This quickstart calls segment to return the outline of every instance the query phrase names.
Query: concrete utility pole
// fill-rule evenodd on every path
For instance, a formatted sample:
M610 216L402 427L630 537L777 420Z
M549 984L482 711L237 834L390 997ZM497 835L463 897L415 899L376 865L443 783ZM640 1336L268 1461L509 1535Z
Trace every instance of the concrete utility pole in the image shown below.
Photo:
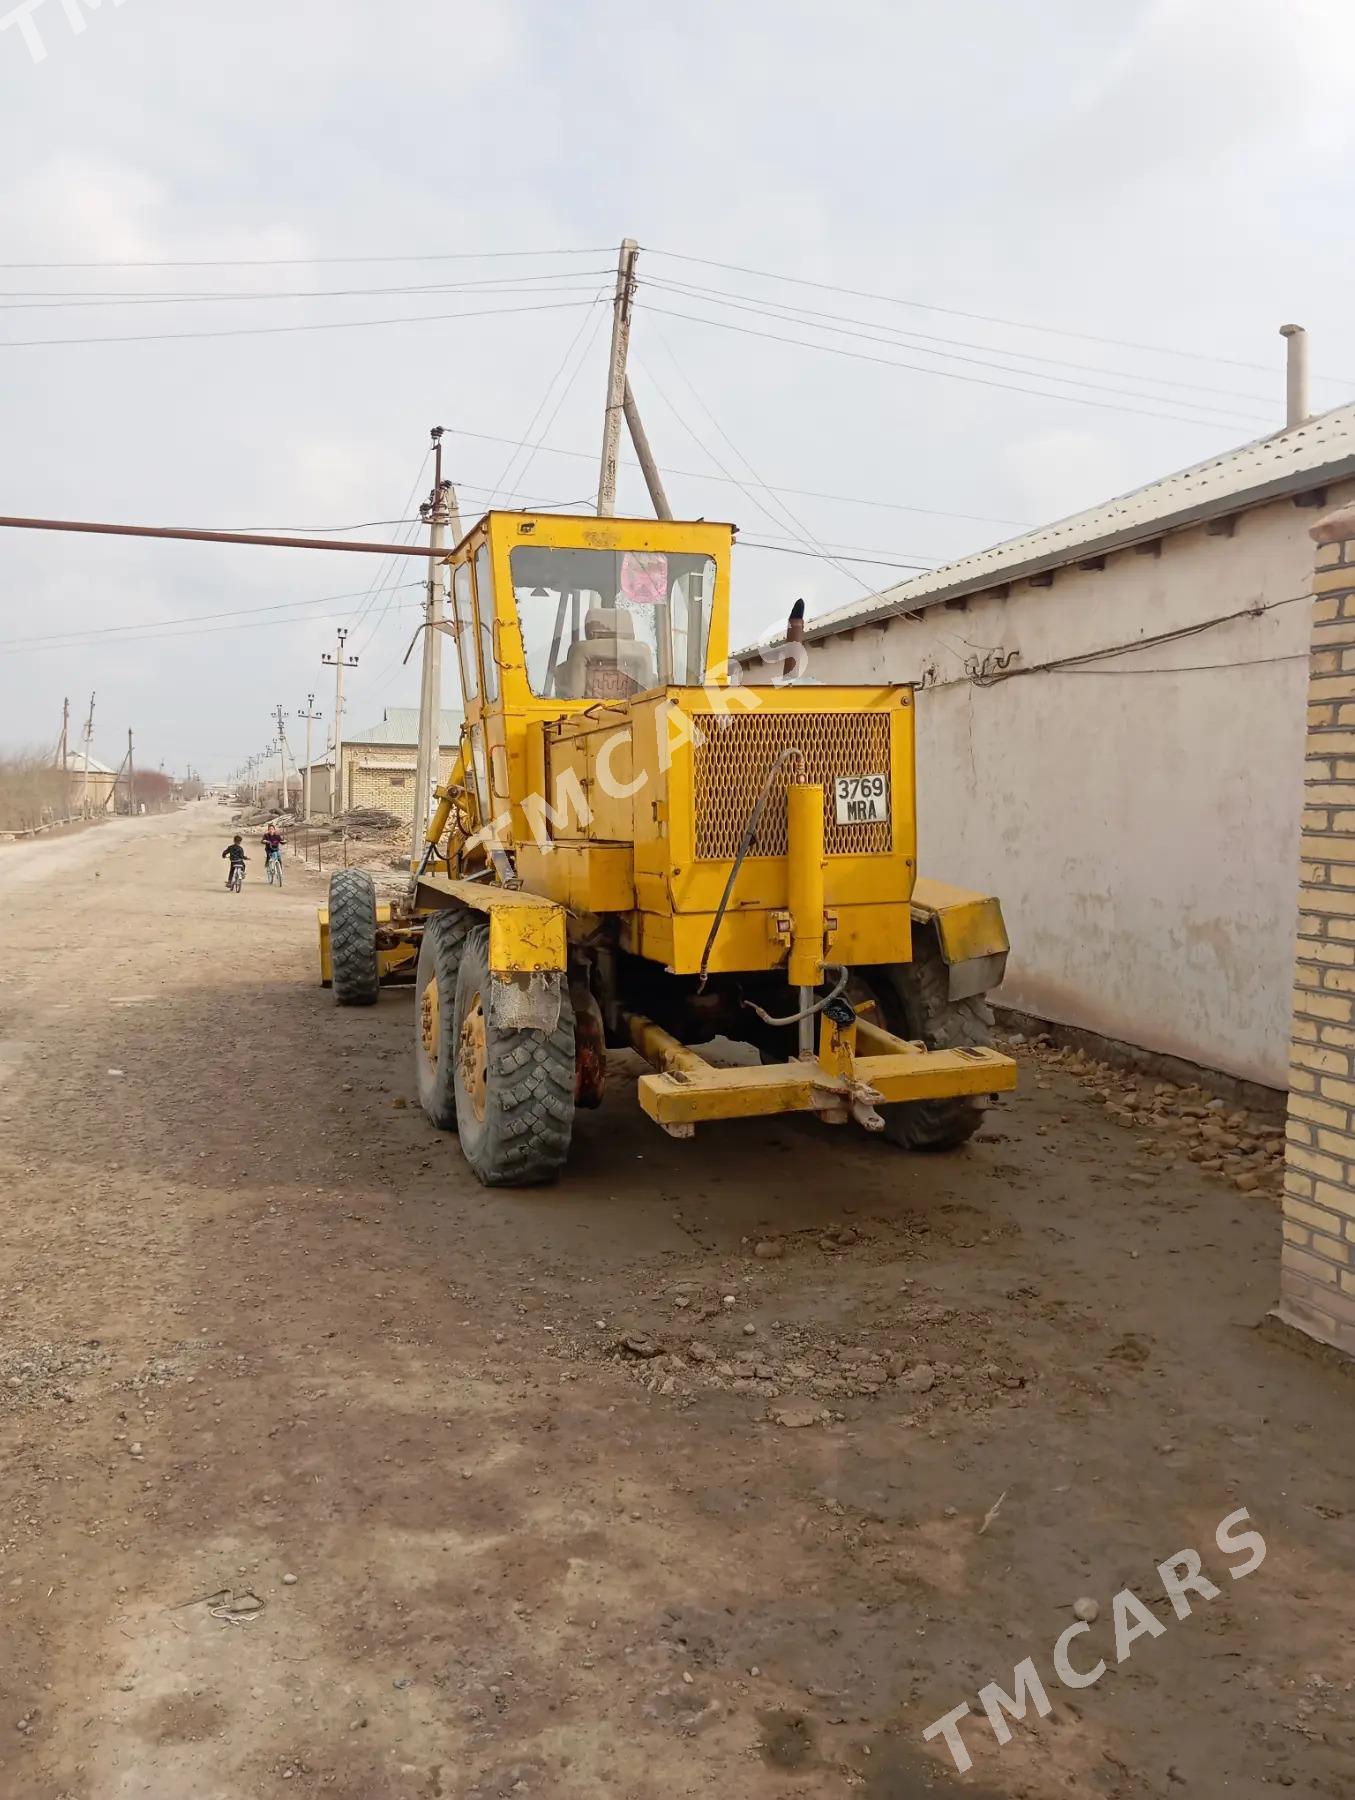
M315 694L309 693L307 699L307 710L297 715L306 721L306 737L305 760L302 777L302 814L304 822L309 822L311 815L311 770L312 748L312 724L321 718L322 714L314 710Z
M673 515L641 418L628 378L624 382L624 412L631 439L658 519L671 520Z
M448 500L450 484L444 484L442 473L442 427L431 428L435 460L432 494L420 511L431 528L422 653L420 701L412 839L411 862L416 871L422 858L426 831L432 809L432 790L439 772L441 729L442 665L442 635L440 627L445 617L445 567L443 562L451 516ZM455 535L461 536L458 516Z
M63 711L62 724L56 760L61 769L62 775L61 808L63 821L69 820L70 813L68 736L69 728L69 697L63 698Z
M287 811L288 797L284 726L285 713L280 702L275 709L275 718L278 734L278 749L280 768L280 811Z
M133 733L130 727L128 733L127 768L128 798L128 811L130 817L136 813L134 770L133 761Z
M93 691L83 733L83 749L84 763L81 813L84 818L90 817L89 792L91 744L95 699Z
M337 630L337 647L335 655L323 654L322 663L335 667L334 739L334 761L331 794L331 814L336 817L346 809L344 805L342 756L343 714L343 673L345 668L357 666L359 658L345 658L344 647L348 632L344 627Z
M596 514L601 517L614 516L615 508L621 422L625 404L626 365L635 287L634 269L639 247L635 240L627 238L621 244L617 270L604 428Z

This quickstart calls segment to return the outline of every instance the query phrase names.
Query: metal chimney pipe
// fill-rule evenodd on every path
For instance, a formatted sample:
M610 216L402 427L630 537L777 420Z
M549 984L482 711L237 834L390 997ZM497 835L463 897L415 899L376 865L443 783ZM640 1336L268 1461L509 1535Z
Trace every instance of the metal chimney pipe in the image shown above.
M1304 423L1311 417L1309 398L1308 339L1305 327L1289 322L1280 328L1280 333L1287 341L1286 392L1286 429L1291 429Z

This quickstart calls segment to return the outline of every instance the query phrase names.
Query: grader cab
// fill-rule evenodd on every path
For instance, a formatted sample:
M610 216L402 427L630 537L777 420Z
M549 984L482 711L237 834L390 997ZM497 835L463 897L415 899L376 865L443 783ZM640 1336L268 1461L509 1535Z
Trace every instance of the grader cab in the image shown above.
M415 970L414 1048L420 1102L434 1125L459 1132L465 1158L486 1185L551 1180L566 1162L576 1109L601 1103L608 1047L633 1047L652 1067L637 1084L641 1108L677 1138L712 1120L809 1111L828 1124L855 1122L905 1148L956 1146L979 1126L986 1097L1015 1086L1015 1064L992 1049L986 992L1001 982L1008 944L998 901L917 878L913 691L907 687L802 686L785 681L779 655L763 685L733 682L728 668L730 525L491 512L451 552L453 628L467 714L461 755L441 798L407 904L380 914L369 876L347 869L333 879L321 955L341 1004L375 1001L382 981ZM752 1046L759 1062L716 1066L696 1049L720 1037Z

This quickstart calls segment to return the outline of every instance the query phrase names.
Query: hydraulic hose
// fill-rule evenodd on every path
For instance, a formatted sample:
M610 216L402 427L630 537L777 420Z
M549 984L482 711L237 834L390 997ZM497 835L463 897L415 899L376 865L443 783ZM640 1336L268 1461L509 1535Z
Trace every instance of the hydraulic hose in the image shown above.
M756 834L771 795L776 776L789 761L797 759L803 771L805 763L804 753L798 746L789 746L779 754L764 779L743 832L708 935L699 966L698 993L704 991L708 978L709 960L741 868L756 840Z

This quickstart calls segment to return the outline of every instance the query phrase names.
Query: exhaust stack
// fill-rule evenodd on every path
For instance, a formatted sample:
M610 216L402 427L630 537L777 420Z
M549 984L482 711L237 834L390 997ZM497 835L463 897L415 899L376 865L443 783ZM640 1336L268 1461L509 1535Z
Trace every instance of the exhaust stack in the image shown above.
M1286 430L1304 424L1311 416L1309 401L1308 340L1305 328L1300 325L1289 323L1280 327L1280 333L1287 341L1286 388Z

